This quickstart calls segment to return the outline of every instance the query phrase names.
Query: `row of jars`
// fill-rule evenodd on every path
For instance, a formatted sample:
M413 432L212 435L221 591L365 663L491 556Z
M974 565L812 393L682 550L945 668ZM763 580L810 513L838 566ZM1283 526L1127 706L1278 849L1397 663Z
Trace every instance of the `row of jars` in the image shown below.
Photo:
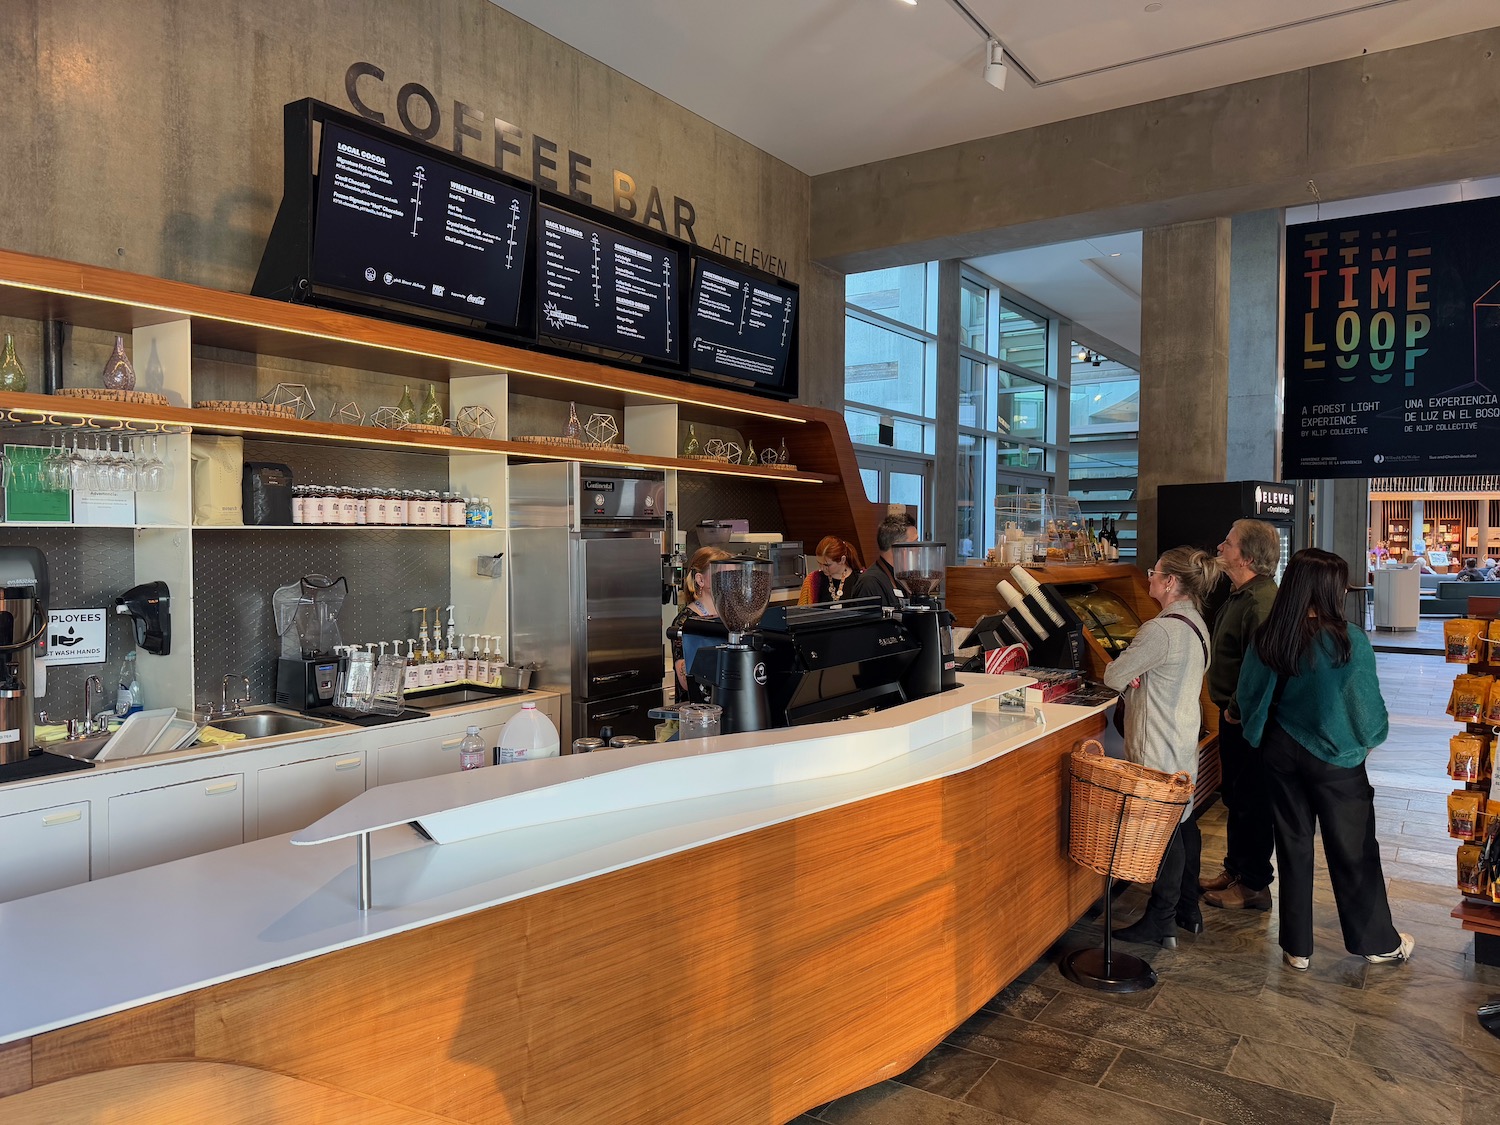
M335 485L294 485L292 507L293 524L302 525L493 527L493 509L488 498L465 497L449 491L358 488Z

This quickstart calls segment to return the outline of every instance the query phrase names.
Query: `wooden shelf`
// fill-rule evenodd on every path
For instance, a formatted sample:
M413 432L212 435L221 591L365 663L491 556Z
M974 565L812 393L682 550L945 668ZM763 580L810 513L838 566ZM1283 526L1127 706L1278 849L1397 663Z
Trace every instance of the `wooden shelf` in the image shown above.
M1463 930L1494 936L1500 936L1500 905L1488 906L1474 903L1462 902L1451 912L1450 916L1460 921Z
M23 417L35 414L39 422L48 417L184 427L194 431L290 438L305 442L353 444L397 448L407 452L447 453L456 452L503 454L531 460L579 460L622 467L655 468L791 483L814 484L838 483L836 475L799 470L795 472L630 453L610 454L606 445L589 449L391 429L174 406L162 406L60 398L43 394L0 392L0 407Z
M537 397L581 400L604 408L667 402L690 404L694 417L725 413L800 425L810 420L805 408L614 366L350 314L233 293L50 258L0 250L0 315L39 320L56 319L84 327L124 334L139 328L191 318L194 344L296 360L387 373L407 379L440 382L454 378L503 371L509 373L512 391Z

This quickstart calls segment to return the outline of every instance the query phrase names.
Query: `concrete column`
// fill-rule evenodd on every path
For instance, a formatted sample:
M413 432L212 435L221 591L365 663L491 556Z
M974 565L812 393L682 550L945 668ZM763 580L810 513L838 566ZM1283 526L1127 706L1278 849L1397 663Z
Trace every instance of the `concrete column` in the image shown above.
M1279 454L1280 406L1277 393L1280 367L1282 258L1284 243L1284 212L1278 209L1233 216L1230 222L1230 268L1228 434L1225 480L1279 480Z
M1490 527L1489 513L1490 509L1490 500L1486 497L1481 497L1475 501L1476 509L1476 555L1482 567L1485 558L1489 556L1488 548Z
M1413 498L1411 512L1411 525L1407 549L1415 552L1416 545L1420 540L1426 547L1426 538L1422 531L1422 525L1424 521L1424 502L1419 498Z
M1319 480L1314 486L1316 518L1313 535L1314 546L1341 556L1349 566L1349 584L1363 586L1367 569L1366 543L1369 502L1368 479ZM1350 620L1362 625L1364 620L1364 597L1363 593L1349 596L1346 602L1345 611Z
M1140 557L1150 557L1157 542L1157 489L1164 484L1220 481L1226 479L1228 441L1230 261L1231 229L1229 219L1213 219L1148 229L1143 236L1139 528Z
M957 560L957 503L956 496L958 429L958 386L961 303L960 260L950 259L938 262L937 294L936 391L935 456L933 482L933 508L925 521L934 539L947 544L947 563L952 566Z
M1380 542L1387 539L1386 530L1385 507L1384 501L1372 500L1370 504L1370 532L1368 546L1372 549L1378 546Z

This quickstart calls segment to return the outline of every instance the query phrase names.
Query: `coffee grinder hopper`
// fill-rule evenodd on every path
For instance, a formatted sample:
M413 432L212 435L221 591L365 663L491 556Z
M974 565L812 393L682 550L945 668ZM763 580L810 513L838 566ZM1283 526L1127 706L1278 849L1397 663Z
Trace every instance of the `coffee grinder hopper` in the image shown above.
M729 635L729 644L739 644L742 634L755 630L759 625L767 609L772 589L772 566L767 560L749 556L734 556L709 563L709 581L715 607Z
M345 577L330 579L327 575L312 574L277 589L273 595L273 615L277 632L281 639L281 658L295 660L330 654L343 643L337 621L337 617L348 594L348 585Z

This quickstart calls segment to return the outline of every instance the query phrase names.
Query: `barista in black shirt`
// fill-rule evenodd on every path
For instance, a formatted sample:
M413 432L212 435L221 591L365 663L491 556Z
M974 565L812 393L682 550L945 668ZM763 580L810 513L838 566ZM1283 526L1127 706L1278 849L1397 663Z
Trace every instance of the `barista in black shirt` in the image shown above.
M905 516L889 516L877 528L877 545L879 553L875 563L860 575L851 593L852 597L880 597L884 606L894 609L904 608L907 592L897 579L892 564L891 548L897 543L907 541L907 524Z

